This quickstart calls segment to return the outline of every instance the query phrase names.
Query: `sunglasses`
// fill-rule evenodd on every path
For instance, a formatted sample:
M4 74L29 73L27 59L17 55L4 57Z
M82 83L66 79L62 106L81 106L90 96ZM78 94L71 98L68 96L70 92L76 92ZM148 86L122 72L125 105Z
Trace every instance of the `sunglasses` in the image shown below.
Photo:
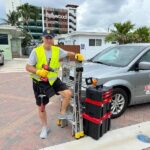
M45 39L53 39L53 37L47 36L45 36Z

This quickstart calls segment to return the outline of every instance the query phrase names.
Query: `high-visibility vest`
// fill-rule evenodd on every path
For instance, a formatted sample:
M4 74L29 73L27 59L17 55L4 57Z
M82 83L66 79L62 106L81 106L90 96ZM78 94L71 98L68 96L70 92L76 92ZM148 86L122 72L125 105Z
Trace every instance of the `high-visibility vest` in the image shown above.
M55 81L57 79L60 66L59 58L59 54L60 50L59 47L53 46L51 46L51 52L52 50L51 57L51 58L49 66L51 68L55 71L53 72L49 72L47 77L49 81L50 85L54 85L53 84ZM47 61L45 51L43 45L41 45L36 48L35 49L37 60L36 69L42 69L42 65L45 64L47 64ZM37 75L32 73L31 75L31 79L32 78L38 81L42 81L40 80L40 76Z

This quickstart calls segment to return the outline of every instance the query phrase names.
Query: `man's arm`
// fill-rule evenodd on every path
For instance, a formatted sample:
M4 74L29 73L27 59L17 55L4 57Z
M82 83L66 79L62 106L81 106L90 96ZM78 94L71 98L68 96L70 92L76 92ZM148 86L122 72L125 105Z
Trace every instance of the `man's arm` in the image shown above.
M31 73L36 73L37 69L33 66L28 64L26 66L26 70Z
M76 53L68 52L67 57L74 60L81 61L81 62L84 61L84 56L82 54L78 53Z
M48 71L43 69L39 70L37 70L34 66L27 64L26 66L26 70L32 73L34 73L39 76L45 78L47 77L48 73Z
M43 78L47 77L48 73L48 71L43 69L39 70L37 70L35 66L37 62L37 60L35 50L33 50L30 55L29 58L28 62L26 66L26 70L31 73L33 73L41 77L45 77Z
M26 70L29 72L34 73L36 73L37 70L36 69L34 66L35 66L37 62L36 53L34 49L33 49L29 57L28 62L26 66Z
M62 49L60 49L60 61L61 61L65 58L73 58L74 60L75 56L75 53L66 51Z
M67 54L67 58L71 59L75 59L75 53L71 52L68 52Z
M83 55L78 53L70 52L68 52L62 49L60 49L60 60L61 60L66 57L72 60L74 60L83 61L84 59Z

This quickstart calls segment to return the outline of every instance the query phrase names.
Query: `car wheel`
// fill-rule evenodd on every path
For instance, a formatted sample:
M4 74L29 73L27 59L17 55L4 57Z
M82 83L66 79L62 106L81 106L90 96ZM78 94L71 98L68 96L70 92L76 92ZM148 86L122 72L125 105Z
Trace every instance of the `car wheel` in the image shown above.
M121 88L114 88L113 90L112 101L111 106L112 114L112 118L116 118L121 116L124 112L126 109L128 105L129 97L126 91Z
M4 65L4 59L3 57L3 61L0 65Z

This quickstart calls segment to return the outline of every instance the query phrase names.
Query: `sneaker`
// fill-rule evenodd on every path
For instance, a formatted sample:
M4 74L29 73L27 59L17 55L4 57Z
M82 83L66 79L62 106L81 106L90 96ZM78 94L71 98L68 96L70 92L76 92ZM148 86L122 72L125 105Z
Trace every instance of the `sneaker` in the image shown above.
M73 118L71 114L64 113L66 114L61 115L63 114L58 114L58 119L63 120L72 120L72 118Z
M49 132L49 129L47 127L43 127L41 132L40 137L42 139L46 139Z

